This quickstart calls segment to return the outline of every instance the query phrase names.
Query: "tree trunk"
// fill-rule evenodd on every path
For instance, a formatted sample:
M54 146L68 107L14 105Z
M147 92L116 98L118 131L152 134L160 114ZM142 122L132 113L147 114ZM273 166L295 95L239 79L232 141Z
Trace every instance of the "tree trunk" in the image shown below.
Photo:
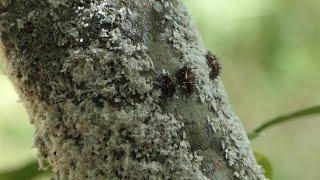
M1 0L0 12L2 48L5 55L6 71L17 90L28 111L32 123L36 128L34 145L38 150L39 164L47 159L54 170L54 179L265 179L261 169L256 163L245 132L239 120L232 111L219 78L210 78L211 71L206 58L207 52L203 46L198 33L192 25L189 15L180 0Z

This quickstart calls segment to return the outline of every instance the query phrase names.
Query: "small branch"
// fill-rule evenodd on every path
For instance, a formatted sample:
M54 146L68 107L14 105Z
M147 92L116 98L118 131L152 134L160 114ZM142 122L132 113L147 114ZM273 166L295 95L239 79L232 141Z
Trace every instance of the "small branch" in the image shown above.
M268 121L267 121L248 134L249 139L252 140L259 136L261 132L271 127L288 121L295 120L295 119L300 117L312 115L316 114L320 114L320 105L316 106L315 106L298 111L285 115L277 117Z

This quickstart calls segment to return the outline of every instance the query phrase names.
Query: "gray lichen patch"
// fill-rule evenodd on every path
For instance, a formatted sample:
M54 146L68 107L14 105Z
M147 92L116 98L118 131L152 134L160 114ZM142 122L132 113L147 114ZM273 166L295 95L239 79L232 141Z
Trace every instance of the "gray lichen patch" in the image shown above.
M195 114L197 115L191 119L192 128L187 128L189 132L187 136L191 144L201 150L206 150L218 146L222 149L222 153L227 163L233 170L235 177L242 179L263 179L262 170L257 166L254 158L251 152L249 142L238 118L233 114L228 105L227 98L221 84L216 81L211 81L208 76L209 72L208 68L205 63L205 52L197 33L194 29L185 10L181 4L177 6L181 1L172 1L174 2L163 1L165 7L167 12L164 16L165 22L167 25L166 31L164 34L168 41L172 43L172 47L182 54L183 59L181 61L182 64L191 64L196 74L197 80L197 95L201 104L209 109L212 113L203 112L203 114L208 114L206 119L199 114L202 108L197 108L193 103L190 110L186 110L181 106L175 106L170 108L177 112L182 108L181 112L188 112L191 117ZM207 131L211 132L208 134L203 132ZM196 109L197 112L191 112Z
M222 179L264 179L251 153L243 128L228 106L222 86L218 81L211 82L205 59L205 52L198 35L191 23L188 15L180 0L139 0L135 1L103 0L89 0L85 1L71 0L60 0L30 1L16 0L12 3L0 4L0 29L2 41L5 47L7 70L10 77L29 111L31 121L36 129L34 144L39 153L39 160L47 159L53 168L56 179L214 179L218 177ZM185 64L192 67L196 77L195 92L188 96L179 91L176 96L168 100L163 100L157 81L162 71L172 75Z

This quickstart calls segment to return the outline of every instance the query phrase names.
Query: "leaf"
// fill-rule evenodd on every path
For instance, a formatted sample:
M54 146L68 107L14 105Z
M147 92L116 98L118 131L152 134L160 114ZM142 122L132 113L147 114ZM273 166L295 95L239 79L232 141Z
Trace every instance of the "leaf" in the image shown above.
M265 176L269 179L272 179L272 166L270 162L263 154L256 152L254 152L255 157L259 165L261 165L263 167Z
M0 172L0 180L14 180L27 179L25 180L31 179L37 176L50 173L50 171L42 171L38 169L38 162L35 160L34 160L23 166L16 169L5 171L7 172Z

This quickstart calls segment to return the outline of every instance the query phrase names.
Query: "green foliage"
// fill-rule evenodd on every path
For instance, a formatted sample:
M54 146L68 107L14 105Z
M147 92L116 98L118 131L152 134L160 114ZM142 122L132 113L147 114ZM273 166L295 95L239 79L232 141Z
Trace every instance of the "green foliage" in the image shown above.
M41 175L50 173L50 171L40 171L38 168L38 162L36 161L32 161L23 166L16 169L10 170L5 172L1 172L0 175L0 180L20 180L25 179L23 180L28 180Z
M272 166L270 162L263 154L256 152L254 152L255 157L259 165L261 165L263 167L265 176L269 179L272 179Z

